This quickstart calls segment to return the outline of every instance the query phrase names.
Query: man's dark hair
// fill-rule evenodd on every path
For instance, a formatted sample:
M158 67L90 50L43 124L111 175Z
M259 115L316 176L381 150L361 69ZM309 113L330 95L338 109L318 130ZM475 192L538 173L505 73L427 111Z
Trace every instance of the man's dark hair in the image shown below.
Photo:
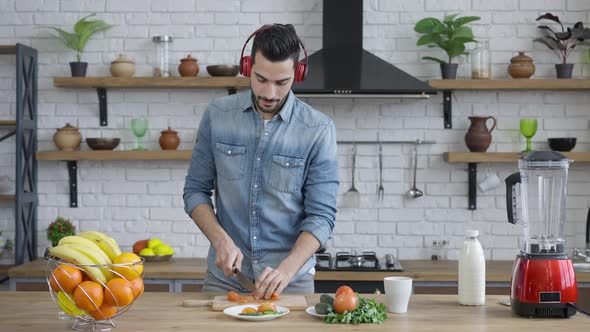
M272 62L283 61L292 57L295 69L299 58L300 50L300 40L296 33L294 26L290 24L273 24L262 28L268 28L256 34L251 51L252 64L254 64L256 52L260 51L263 56Z

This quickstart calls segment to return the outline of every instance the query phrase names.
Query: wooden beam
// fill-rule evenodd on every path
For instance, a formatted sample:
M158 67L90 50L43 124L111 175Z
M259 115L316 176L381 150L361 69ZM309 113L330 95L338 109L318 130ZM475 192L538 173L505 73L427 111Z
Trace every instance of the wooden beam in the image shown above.
M590 79L494 79L488 80L462 79L456 80L431 80L427 82L434 88L438 90L573 90L590 90Z
M54 86L62 88L245 88L249 87L249 79L245 77L171 77L165 78L143 77L132 77L128 78L120 77L54 77Z
M446 152L444 155L445 160L450 163L505 163L516 162L520 156L521 153L515 152L486 152L482 153L470 152ZM590 152L565 152L564 155L576 162L590 162Z

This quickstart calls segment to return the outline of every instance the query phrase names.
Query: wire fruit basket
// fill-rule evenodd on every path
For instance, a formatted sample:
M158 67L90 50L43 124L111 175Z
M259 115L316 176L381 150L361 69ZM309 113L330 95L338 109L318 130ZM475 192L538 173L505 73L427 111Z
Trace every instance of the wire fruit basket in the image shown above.
M47 262L46 277L52 299L65 314L75 320L72 329L80 331L108 331L116 326L112 319L128 311L137 298L142 294L144 289L143 280L143 258L135 262L114 264L77 264L53 257L48 250L44 256Z

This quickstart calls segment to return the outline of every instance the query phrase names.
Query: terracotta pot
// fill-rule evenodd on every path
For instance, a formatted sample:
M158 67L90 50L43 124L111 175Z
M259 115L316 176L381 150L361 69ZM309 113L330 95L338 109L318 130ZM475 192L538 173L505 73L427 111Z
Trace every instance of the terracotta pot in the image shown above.
M511 59L511 63L508 68L508 72L512 78L518 79L521 78L530 78L535 72L535 66L532 58L524 54L524 52L519 52L519 54Z
M58 149L65 151L73 151L79 149L82 138L78 128L74 127L67 123L64 127L57 129L53 137L53 140Z
M489 147L491 143L492 139L491 132L495 129L496 125L496 121L495 117L491 116L470 116L471 124L465 136L465 142L468 148L472 152L485 152ZM488 119L493 119L493 126L488 130L486 123Z
M180 143L180 139L177 134L178 134L177 131L172 130L169 126L168 129L163 131L161 131L161 135L159 139L159 143L162 149L165 150L176 150L178 147Z
M199 69L198 60L194 58L189 54L186 58L180 59L181 63L178 68L178 70L181 76L186 77L193 77L198 75Z
M132 77L135 72L135 63L131 60L125 56L121 54L117 59L111 62L111 66L110 70L113 77Z

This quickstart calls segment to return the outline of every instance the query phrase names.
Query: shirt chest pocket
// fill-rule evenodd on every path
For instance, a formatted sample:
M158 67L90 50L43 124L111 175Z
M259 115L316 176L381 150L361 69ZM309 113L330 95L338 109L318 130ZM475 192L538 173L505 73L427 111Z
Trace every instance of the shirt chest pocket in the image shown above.
M245 173L246 159L246 147L241 145L228 144L219 142L216 142L215 159L218 176L228 180L238 180L243 178Z
M270 175L268 185L274 189L283 192L291 192L300 190L303 182L303 175L305 159L301 158L278 155L273 155L270 170Z

